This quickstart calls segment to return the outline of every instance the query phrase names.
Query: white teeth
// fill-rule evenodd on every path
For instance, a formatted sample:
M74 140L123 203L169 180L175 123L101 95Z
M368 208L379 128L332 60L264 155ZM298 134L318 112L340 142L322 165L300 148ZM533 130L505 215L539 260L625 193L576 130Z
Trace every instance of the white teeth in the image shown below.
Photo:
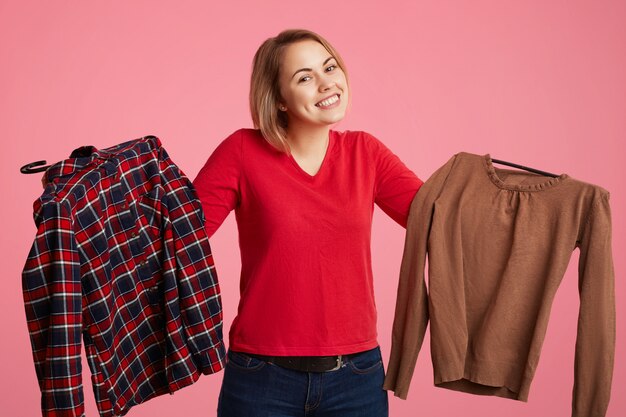
M323 106L328 106L334 103L339 99L338 95L335 95L331 97L316 104L316 106L320 107Z

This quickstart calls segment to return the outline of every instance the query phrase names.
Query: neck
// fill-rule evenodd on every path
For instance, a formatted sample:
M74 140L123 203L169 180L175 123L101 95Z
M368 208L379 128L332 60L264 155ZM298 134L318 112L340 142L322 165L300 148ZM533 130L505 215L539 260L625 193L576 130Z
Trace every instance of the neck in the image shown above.
M315 150L325 149L328 143L330 126L328 125L314 127L308 126L304 127L300 126L290 126L287 133L287 140L290 146L292 153L299 154L305 154L317 151Z

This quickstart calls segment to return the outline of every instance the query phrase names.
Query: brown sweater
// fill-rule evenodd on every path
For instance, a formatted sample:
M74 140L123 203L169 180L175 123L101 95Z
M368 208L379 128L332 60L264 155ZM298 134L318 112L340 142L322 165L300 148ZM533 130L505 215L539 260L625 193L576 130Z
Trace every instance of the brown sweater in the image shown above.
M604 416L609 402L614 359L615 325L614 276L611 245L611 219L608 190L576 180L564 174L554 178L517 170L494 168L490 157L460 152L436 171L417 193L410 208L393 326L392 347L384 388L405 400L429 318L435 385L468 393L497 396L526 401L539 358L553 298L565 272L574 248L579 247L579 278L580 306L575 357L575 378L572 416ZM423 276L428 253L428 292Z

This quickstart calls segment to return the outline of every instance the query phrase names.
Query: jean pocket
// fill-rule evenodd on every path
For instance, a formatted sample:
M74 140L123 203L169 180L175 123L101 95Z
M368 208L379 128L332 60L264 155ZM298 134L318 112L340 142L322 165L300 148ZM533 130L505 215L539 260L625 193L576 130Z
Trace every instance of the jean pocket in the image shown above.
M227 365L239 370L251 372L261 370L266 364L266 362L248 355L244 353L240 352L236 352L229 350L227 356L228 358Z
M354 373L361 374L367 374L375 371L382 367L382 358L380 350L381 348L377 347L373 349L362 353L354 357L349 360L348 364L350 368Z

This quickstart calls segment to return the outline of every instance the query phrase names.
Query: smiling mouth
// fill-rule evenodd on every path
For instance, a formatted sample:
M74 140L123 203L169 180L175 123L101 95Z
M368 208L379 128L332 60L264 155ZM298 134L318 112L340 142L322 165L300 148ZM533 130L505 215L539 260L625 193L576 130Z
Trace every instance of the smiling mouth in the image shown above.
M320 107L326 107L335 104L339 99L339 94L336 94L315 104L315 106Z

